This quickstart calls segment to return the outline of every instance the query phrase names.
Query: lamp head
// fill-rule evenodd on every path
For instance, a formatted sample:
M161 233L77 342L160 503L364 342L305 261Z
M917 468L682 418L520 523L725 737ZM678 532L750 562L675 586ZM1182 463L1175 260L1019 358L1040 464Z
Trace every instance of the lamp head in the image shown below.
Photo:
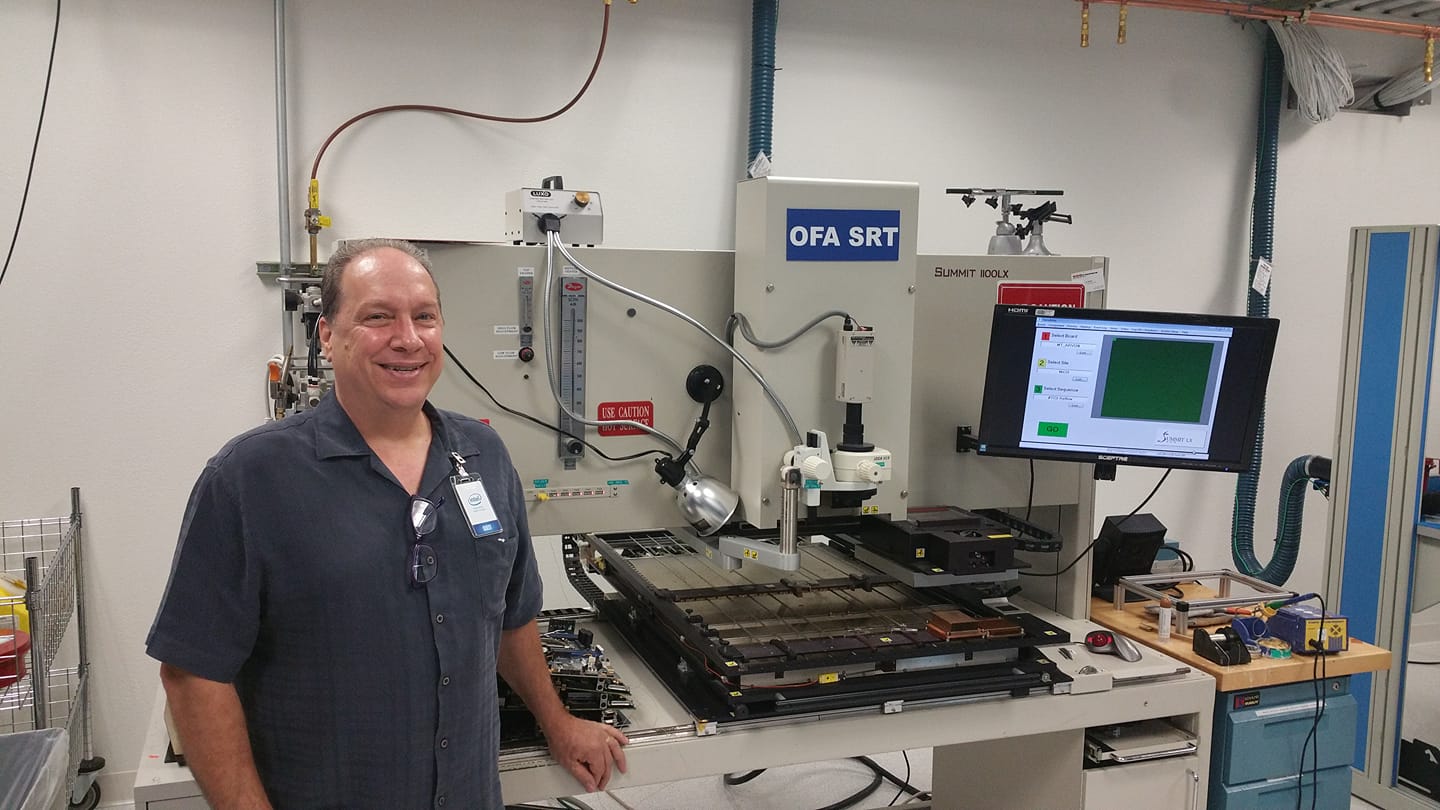
M731 520L738 508L740 500L738 493L723 483L712 477L688 473L675 487L677 491L676 502L681 514L702 537L712 535Z

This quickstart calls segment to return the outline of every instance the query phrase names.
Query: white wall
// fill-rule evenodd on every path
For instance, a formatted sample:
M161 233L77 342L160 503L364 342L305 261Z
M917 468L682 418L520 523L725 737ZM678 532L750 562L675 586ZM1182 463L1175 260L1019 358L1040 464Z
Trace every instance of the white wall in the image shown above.
M133 769L157 679L141 643L162 591L184 498L202 463L226 438L260 420L262 364L279 343L276 291L254 278L253 261L276 258L271 2L67 2L46 126L24 231L0 300L0 517L64 513L69 485L83 486L87 508L98 750L117 774ZM1050 229L1053 250L1112 256L1112 306L1236 312L1242 308L1261 32L1224 19L1132 9L1129 45L1113 44L1114 9L1096 7L1091 48L1078 49L1078 8L1068 0L862 2L858 0L785 0L780 17L775 133L777 174L914 180L922 183L921 251L982 252L991 229L988 209L965 210L945 185L1059 185L1077 224ZM636 7L617 2L606 59L588 96L565 117L540 125L493 125L409 112L366 121L340 137L321 168L325 210L337 223L324 239L377 235L497 239L504 191L555 173L606 193L608 244L627 247L730 248L734 184L745 152L749 4L647 0ZM428 102L520 116L548 112L569 98L589 67L600 21L600 1L540 4L440 0L411 4L317 0L293 4L289 15L292 208L299 211L312 154L332 127L358 111L385 103ZM1440 220L1434 189L1440 116L1426 108L1406 121L1350 114L1313 128L1286 112L1280 171L1274 312L1282 321L1257 534L1271 534L1278 475L1292 456L1331 450L1348 227ZM0 232L13 222L38 105L53 6L48 0L10 0L0 10ZM1206 565L1226 564L1232 478L1176 473L1150 506ZM1297 587L1323 584L1324 503L1312 495ZM1100 490L1098 515L1129 512L1158 474L1126 470ZM1347 53L1372 62L1420 54L1411 41L1342 37Z

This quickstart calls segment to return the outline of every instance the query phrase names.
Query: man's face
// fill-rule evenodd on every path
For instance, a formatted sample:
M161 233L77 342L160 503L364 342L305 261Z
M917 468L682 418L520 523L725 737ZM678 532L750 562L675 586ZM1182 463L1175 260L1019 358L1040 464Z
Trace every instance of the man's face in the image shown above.
M332 323L323 317L318 324L322 347L334 369L336 393L352 418L419 411L441 371L443 358L443 326L437 290L427 271L409 255L391 248L381 248L361 255L348 266L341 277L339 304Z

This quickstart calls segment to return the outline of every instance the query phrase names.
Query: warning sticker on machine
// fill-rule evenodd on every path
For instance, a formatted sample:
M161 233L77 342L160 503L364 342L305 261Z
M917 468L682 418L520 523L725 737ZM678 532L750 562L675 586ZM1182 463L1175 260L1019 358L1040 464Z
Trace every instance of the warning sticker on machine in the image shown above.
M619 420L635 421L648 426L654 427L654 406L652 401L622 401L620 402L602 402L597 405L597 419L602 421ZM639 428L627 425L600 425L597 429L600 436L644 435L645 431Z
M1002 304L1068 307L1084 307L1086 290L1083 284L1062 282L1036 282L1014 281L1012 282L999 282L997 286L997 303Z

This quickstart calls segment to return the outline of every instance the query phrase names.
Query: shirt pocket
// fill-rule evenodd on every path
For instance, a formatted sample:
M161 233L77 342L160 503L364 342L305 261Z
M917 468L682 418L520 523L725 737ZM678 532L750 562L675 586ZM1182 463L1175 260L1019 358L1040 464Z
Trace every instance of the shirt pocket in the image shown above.
M504 612L507 602L506 597L514 569L518 543L509 529L503 532L473 540L477 573L478 595L482 616L494 617Z

